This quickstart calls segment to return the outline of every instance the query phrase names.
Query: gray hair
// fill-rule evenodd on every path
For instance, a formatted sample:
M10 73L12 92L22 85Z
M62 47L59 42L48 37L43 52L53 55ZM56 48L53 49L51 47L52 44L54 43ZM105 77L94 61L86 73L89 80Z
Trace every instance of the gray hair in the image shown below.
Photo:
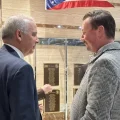
M15 16L12 16L9 18L8 19L5 23L2 28L2 37L3 41L5 39L12 39L14 37L16 30L19 30L23 32L23 33L27 33L29 29L29 26L28 25L31 21L34 22L33 18L24 16L25 15L19 15Z

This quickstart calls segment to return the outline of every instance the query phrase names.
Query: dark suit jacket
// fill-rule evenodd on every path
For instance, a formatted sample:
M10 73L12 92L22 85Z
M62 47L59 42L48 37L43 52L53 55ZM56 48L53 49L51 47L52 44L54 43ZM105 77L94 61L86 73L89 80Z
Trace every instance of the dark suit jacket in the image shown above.
M42 90L44 89L39 89L37 92L38 96L38 100L42 100L46 98L46 95L44 91Z
M38 101L36 87L34 79L34 76L32 67L26 62L22 59L20 59L16 52L10 47L6 45L2 45L4 46L0 49L0 119L3 120L42 120L38 105Z

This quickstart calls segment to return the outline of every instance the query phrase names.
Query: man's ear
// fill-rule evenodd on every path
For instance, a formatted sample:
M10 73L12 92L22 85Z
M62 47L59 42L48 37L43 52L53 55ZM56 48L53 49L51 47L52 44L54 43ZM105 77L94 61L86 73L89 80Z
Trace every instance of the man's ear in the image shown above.
M99 33L103 33L105 30L103 26L102 25L98 27L98 31Z
M102 25L98 27L98 34L100 38L103 37L105 30L103 26Z
M16 37L19 42L21 41L21 32L22 31L18 30L16 32Z

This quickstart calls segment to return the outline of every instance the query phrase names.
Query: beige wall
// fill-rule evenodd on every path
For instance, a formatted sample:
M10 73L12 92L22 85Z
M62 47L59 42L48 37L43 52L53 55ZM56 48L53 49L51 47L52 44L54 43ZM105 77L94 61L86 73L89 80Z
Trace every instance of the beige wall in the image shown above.
M4 22L9 16L14 15L20 14L24 14L29 16L30 14L30 1L28 0L2 0L2 21Z

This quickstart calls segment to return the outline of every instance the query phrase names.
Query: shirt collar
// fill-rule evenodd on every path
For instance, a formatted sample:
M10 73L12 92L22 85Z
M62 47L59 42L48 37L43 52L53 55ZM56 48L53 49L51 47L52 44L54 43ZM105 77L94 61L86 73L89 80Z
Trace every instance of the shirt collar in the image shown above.
M24 56L22 52L17 48L16 47L9 44L5 44L7 45L14 49L17 53L21 59L24 59Z

